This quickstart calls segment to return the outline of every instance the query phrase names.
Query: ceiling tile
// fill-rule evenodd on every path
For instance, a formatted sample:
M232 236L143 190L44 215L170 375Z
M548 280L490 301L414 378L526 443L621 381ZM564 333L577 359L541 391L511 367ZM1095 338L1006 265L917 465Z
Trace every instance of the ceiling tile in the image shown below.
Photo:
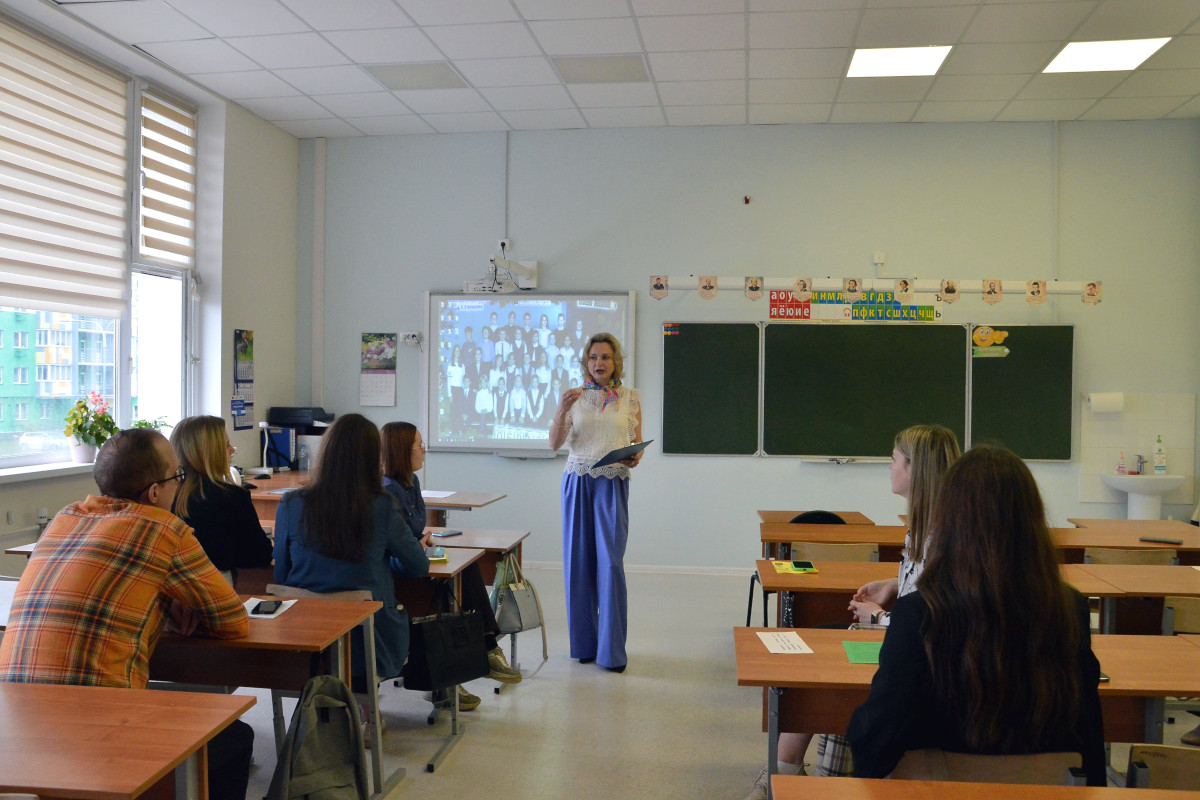
M856 11L843 10L787 13L751 13L749 43L750 48L802 48L847 47L852 46L859 15Z
M390 92L381 91L344 94L313 94L313 99L336 115L344 118L357 117L395 116L408 114L409 110L403 103Z
M528 23L546 53L552 55L590 55L632 53L642 52L642 48L632 17L622 19L548 21Z
M224 38L235 36L250 36L293 33L308 31L310 27L277 0L169 0L172 6L218 36Z
M658 106L659 102L653 86L647 83L643 84L621 83L617 84L575 84L568 88L580 107L593 109L598 108L629 106Z
M1167 2L1146 2L1142 0L1105 0L1071 37L1074 41L1091 41L1111 39L1133 39L1172 36L1182 33L1200 16L1200 0L1171 0Z
M529 21L540 20L604 18L629 16L629 10L626 0L514 0L515 5L523 18Z
M975 101L953 102L926 101L920 105L912 121L924 123L933 122L967 122L990 121L1005 107L1005 101Z
M975 13L975 8L970 6L956 6L948 8L869 9L863 15L854 44L858 48L900 47L953 44L958 41Z
M514 130L540 130L586 128L587 124L581 113L575 109L558 109L554 110L537 110L509 111L501 113L503 117Z
M425 121L440 133L502 131L509 130L509 126L500 115L494 112L484 112L480 113L464 113L430 114L424 116Z
M816 104L784 104L750 105L749 110L749 120L751 124L791 124L826 123L832 108L832 104L818 103Z
M228 43L269 69L282 69L298 67L323 66L346 64L348 60L317 33L270 36L240 37L226 39Z
M337 138L357 136L362 136L360 132L344 121L339 119L322 119L320 120L308 120L278 121L273 124L298 138Z
M583 108L583 113L590 127L597 128L622 127L642 127L665 126L665 120L662 110L656 107L619 108Z
M279 97L296 95L300 93L297 89L282 80L274 74L265 70L251 70L247 71L211 73L194 76L196 80L224 97L234 100L250 97Z
M324 94L336 94L362 92L375 92L381 89L381 84L356 65L348 66L316 67L276 70L276 75L305 94L309 95Z
M693 14L742 13L745 9L744 0L632 0L633 11L638 17Z
M1200 36L1193 35L1178 37L1167 43L1154 54L1142 65L1141 69L1169 69L1192 68L1200 65Z
M1030 78L1023 75L984 75L950 76L938 76L926 98L927 101L954 103L977 101L992 101L1013 99Z
M1174 118L1195 118L1200 117L1200 98L1194 98L1170 113L1167 117Z
M211 35L209 31L160 0L141 0L135 2L87 3L68 6L64 10L122 41L129 43L158 42L205 38Z
M1040 74L1033 77L1019 95L1020 100L1050 100L1076 98L1099 98L1105 96L1130 73L1124 72L1100 72L1096 73L1062 73Z
M405 115L358 117L347 117L346 121L368 136L380 136L435 133L434 129L419 116L410 114Z
M652 53L647 56L650 68L655 80L662 81L687 80L709 80L742 79L746 77L746 57L743 49L724 51L664 53Z
M698 15L643 18L638 22L646 52L714 50L735 50L745 47L745 14L726 14L722 15Z
M1160 70L1143 70L1135 72L1111 92L1110 97L1131 97L1135 96L1148 97L1187 96L1200 94L1200 69Z
M436 61L445 59L443 54L419 28L386 28L371 30L335 31L324 34L325 38L347 56L358 63L375 64Z
M279 0L317 31L394 28L412 25L412 21L390 0L338 0L334 2L327 0Z
M790 79L788 80L750 80L749 96L751 104L798 104L831 103L836 97L840 80L836 79Z
M141 49L172 67L185 74L250 70L257 69L260 65L236 50L220 39L203 39L190 41L150 43L139 45Z
M898 123L907 122L911 119L917 108L917 103L898 102L894 103L838 103L834 105L829 122L834 123Z
M499 58L542 55L541 50L524 23L499 23L492 24L449 26L426 28L425 32L450 59Z
M565 88L560 84L523 87L502 87L481 89L480 92L493 108L499 111L550 110L574 108L574 102Z
M1062 43L1058 41L1046 42L996 43L971 43L954 46L938 74L988 74L1017 73L1032 74L1041 72L1062 48Z
M867 0L866 4L867 8L905 8L918 7L951 6L964 5L963 0Z
M1012 100L997 117L995 121L1047 121L1076 119L1086 112L1096 101L1088 99L1067 99L1063 100Z
M1165 116L1187 101L1189 97L1159 97L1113 98L1100 100L1080 118L1086 120L1116 120L1157 119Z
M847 79L842 81L837 97L837 103L882 103L906 101L919 101L923 99L934 81L933 77L910 77L880 77Z
M665 109L668 124L674 126L744 125L746 121L746 105L719 105L717 106L679 106L669 107Z
M239 104L251 111L258 116L269 121L293 119L317 119L335 116L331 112L306 96L294 97L252 98L240 100Z
M416 113L423 114L466 113L489 111L490 107L475 89L435 89L433 90L394 91L395 96Z
M557 83L559 79L549 60L541 56L535 57L499 59L467 59L454 61L454 65L463 76L475 87L527 86Z
M985 42L1062 41L1068 38L1086 16L1098 4L1092 0L1085 2L1061 2L1037 4L983 4L962 38L962 42Z
M814 11L848 9L860 9L863 5L862 0L749 0L748 8L749 12L773 12ZM912 2L908 5L920 5L920 2Z
M759 49L751 50L749 56L750 78L807 78L840 77L845 75L853 52L851 48L809 48L807 49Z
M506 22L519 20L510 0L454 0L450 2L443 0L398 0L399 4L414 20L418 25L427 26Z
M746 100L747 86L745 81L709 81L659 82L658 88L663 104L669 106L709 106L737 104L744 104Z

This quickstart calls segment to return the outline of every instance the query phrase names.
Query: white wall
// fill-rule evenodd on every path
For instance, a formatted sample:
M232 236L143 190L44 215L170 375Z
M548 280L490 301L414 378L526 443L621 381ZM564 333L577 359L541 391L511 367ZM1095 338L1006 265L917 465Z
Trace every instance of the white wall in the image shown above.
M973 295L947 308L947 321L1068 323L1076 325L1076 390L1196 393L1200 379L1195 306L1199 299L1200 123L1193 121L1131 123L780 126L510 133L506 230L504 133L330 140L328 148L324 406L339 414L358 411L381 423L395 418L417 421L419 356L401 348L397 408L360 408L357 403L357 357L360 332L417 329L423 290L452 289L479 275L502 234L514 239L514 258L540 261L540 288L638 291L636 385L645 392L644 434L660 435L661 322L764 319L768 308L730 292L708 303L685 291L656 302L646 294L650 274L872 275L872 252L886 250L890 273L932 278L1037 277L1104 280L1104 302L1090 310L1072 298L1054 297L1038 309L1012 299L991 310ZM891 524L903 503L888 493L885 466L808 464L798 460L664 456L654 447L633 476L629 564L744 569L757 545L756 508L853 507ZM431 453L423 482L431 488L508 492L508 499L480 511L452 516L452 525L531 528L526 558L547 562L559 559L558 484L562 461L517 461L482 455ZM1033 464L1056 524L1071 516L1121 516L1122 506L1079 503L1078 422L1073 463ZM302 202L299 282L305 282L308 234ZM311 157L302 150L302 186L310 182ZM1167 506L1164 513L1188 517L1190 508Z

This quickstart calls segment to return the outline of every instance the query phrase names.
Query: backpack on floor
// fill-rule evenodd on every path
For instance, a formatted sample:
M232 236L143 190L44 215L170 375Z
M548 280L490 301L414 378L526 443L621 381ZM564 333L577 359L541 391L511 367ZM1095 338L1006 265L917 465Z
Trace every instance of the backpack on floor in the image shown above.
M308 681L294 711L267 795L265 800L367 800L369 793L365 754L358 704L350 689L336 677L318 674Z

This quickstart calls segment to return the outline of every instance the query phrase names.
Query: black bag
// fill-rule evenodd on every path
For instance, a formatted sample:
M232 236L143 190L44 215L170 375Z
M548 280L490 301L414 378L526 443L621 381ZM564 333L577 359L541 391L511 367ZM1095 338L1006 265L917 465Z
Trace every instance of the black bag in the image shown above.
M449 612L411 619L409 656L403 670L404 688L425 691L439 690L490 675L490 669L484 636L483 623L477 612Z

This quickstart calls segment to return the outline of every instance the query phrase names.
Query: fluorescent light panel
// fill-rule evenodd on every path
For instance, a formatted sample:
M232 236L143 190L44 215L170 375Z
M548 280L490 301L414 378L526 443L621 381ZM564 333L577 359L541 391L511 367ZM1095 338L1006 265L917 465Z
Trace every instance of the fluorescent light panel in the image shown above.
M557 57L552 59L564 83L571 84L618 83L648 82L649 78L643 57L639 54L623 55L592 56L580 57Z
M1169 38L1083 42L1074 42L1067 44L1045 69L1044 73L1060 73L1134 70L1170 40Z
M447 62L427 62L425 63L409 63L374 65L363 67L367 72L371 74L387 88L391 90L423 90L468 88L468 85L457 71Z
M935 75L952 48L951 46L924 46L919 47L856 49L847 73L847 77L881 77L926 76Z

